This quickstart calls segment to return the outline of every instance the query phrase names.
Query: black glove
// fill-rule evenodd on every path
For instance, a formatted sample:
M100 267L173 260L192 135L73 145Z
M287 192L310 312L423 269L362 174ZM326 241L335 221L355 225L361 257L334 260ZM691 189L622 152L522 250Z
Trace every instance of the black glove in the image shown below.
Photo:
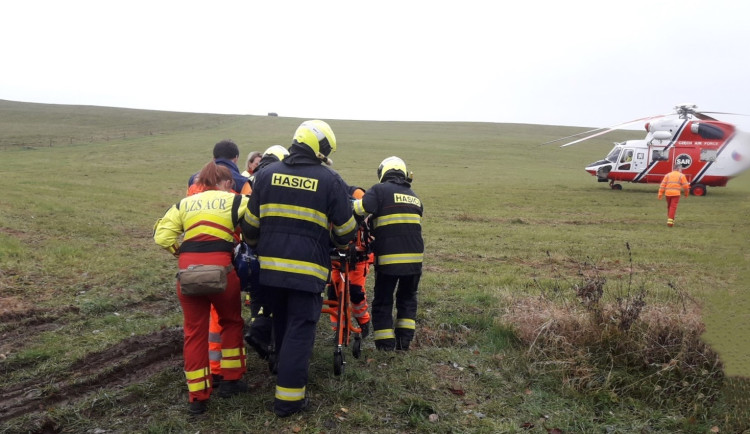
M355 243L351 243L348 250L347 254L347 258L349 262L349 266L351 270L352 269L355 268L358 261L358 252Z

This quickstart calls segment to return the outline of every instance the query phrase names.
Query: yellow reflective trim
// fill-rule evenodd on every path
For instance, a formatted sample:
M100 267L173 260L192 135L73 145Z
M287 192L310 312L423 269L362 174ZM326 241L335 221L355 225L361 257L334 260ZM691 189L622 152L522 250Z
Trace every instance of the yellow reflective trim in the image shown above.
M356 214L361 216L362 215L366 214L366 212L362 203L362 199L358 199L353 202L353 209Z
M243 355L242 350L241 348L232 348L226 349L222 348L221 353L223 357L237 357Z
M356 221L352 215L346 223L340 226L333 226L334 233L338 236L340 236L354 231L357 225Z
M379 265L391 265L396 264L415 263L419 263L423 262L423 254L419 253L407 253L405 254L398 254L386 255L378 256L377 260Z
M188 381L193 380L200 379L200 378L208 376L209 372L209 368L205 367L197 370L191 371L184 371L185 373L186 378Z
M191 239L201 235L208 235L224 240L233 242L234 240L232 230L228 228L223 224L221 229L204 224L200 224L185 232L184 241L188 241Z
M260 206L260 218L273 217L279 217L307 221L318 225L328 230L328 218L323 212L310 208L274 203L265 204Z
M384 329L380 330L376 330L373 334L374 340L391 339L395 339L395 334L393 329Z
M329 270L321 265L310 262L294 260L283 258L259 256L260 266L261 270L265 269L313 276L325 281L328 279Z
M383 216L376 218L373 224L375 228L384 226L392 224L421 224L422 217L419 214L405 213L403 214L394 214Z
M249 211L245 213L244 219L246 223L255 228L259 228L259 218L250 212Z
M399 319L397 319L395 328L398 328L415 329L415 320L411 319L403 318Z
M242 359L222 359L220 363L220 368L225 369L242 368Z
M191 392L195 392L207 389L209 387L208 382L204 380L204 381L199 382L195 383L187 383L188 389Z
M305 387L299 388L287 388L276 385L275 398L280 400L287 401L294 401L303 400L305 396Z

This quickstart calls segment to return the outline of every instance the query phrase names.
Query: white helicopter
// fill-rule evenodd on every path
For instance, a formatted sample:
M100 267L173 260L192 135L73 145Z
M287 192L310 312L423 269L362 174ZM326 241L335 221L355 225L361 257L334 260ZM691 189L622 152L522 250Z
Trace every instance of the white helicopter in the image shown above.
M706 194L708 186L726 186L729 180L750 168L750 134L739 130L732 124L717 120L707 114L738 115L734 113L714 112L699 112L695 104L681 104L674 107L674 113L641 118L611 127L592 130L544 143L551 143L586 135L560 146L565 147L596 137L637 122L645 122L646 138L639 140L629 140L617 143L605 158L585 166L585 171L596 177L599 182L608 182L612 189L621 191L622 185L618 181L638 183L660 183L665 175L671 171L675 163L680 164L691 186L691 195L702 196Z

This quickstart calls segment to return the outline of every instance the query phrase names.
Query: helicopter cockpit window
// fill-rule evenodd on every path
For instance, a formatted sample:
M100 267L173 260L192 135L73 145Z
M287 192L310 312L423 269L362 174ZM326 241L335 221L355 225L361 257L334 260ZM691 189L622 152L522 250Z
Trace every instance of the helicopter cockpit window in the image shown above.
M631 162L633 158L633 150L631 149L629 149L622 153L622 157L620 161L621 162L625 163L626 162Z
M652 152L652 160L655 161L663 161L668 159L668 151L655 149Z
M621 152L621 148L616 147L607 155L606 160L611 161L609 162L615 163L617 162Z

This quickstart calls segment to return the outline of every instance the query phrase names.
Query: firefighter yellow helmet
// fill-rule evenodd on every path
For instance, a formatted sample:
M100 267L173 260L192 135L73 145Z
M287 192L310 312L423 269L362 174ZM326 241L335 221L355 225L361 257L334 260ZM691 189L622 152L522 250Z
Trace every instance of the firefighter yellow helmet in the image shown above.
M289 155L289 153L287 149L280 145L274 145L264 150L263 156L270 155L274 155L281 162L285 157Z
M328 124L321 120L309 120L302 123L297 129L294 136L294 141L307 145L317 155L321 155L326 157L332 152L336 152L336 139L332 130Z
M408 178L408 173L404 161L398 157L392 156L383 160L378 167L377 174L380 182L382 182L383 178L387 172L394 170L399 171L403 173L404 178Z

